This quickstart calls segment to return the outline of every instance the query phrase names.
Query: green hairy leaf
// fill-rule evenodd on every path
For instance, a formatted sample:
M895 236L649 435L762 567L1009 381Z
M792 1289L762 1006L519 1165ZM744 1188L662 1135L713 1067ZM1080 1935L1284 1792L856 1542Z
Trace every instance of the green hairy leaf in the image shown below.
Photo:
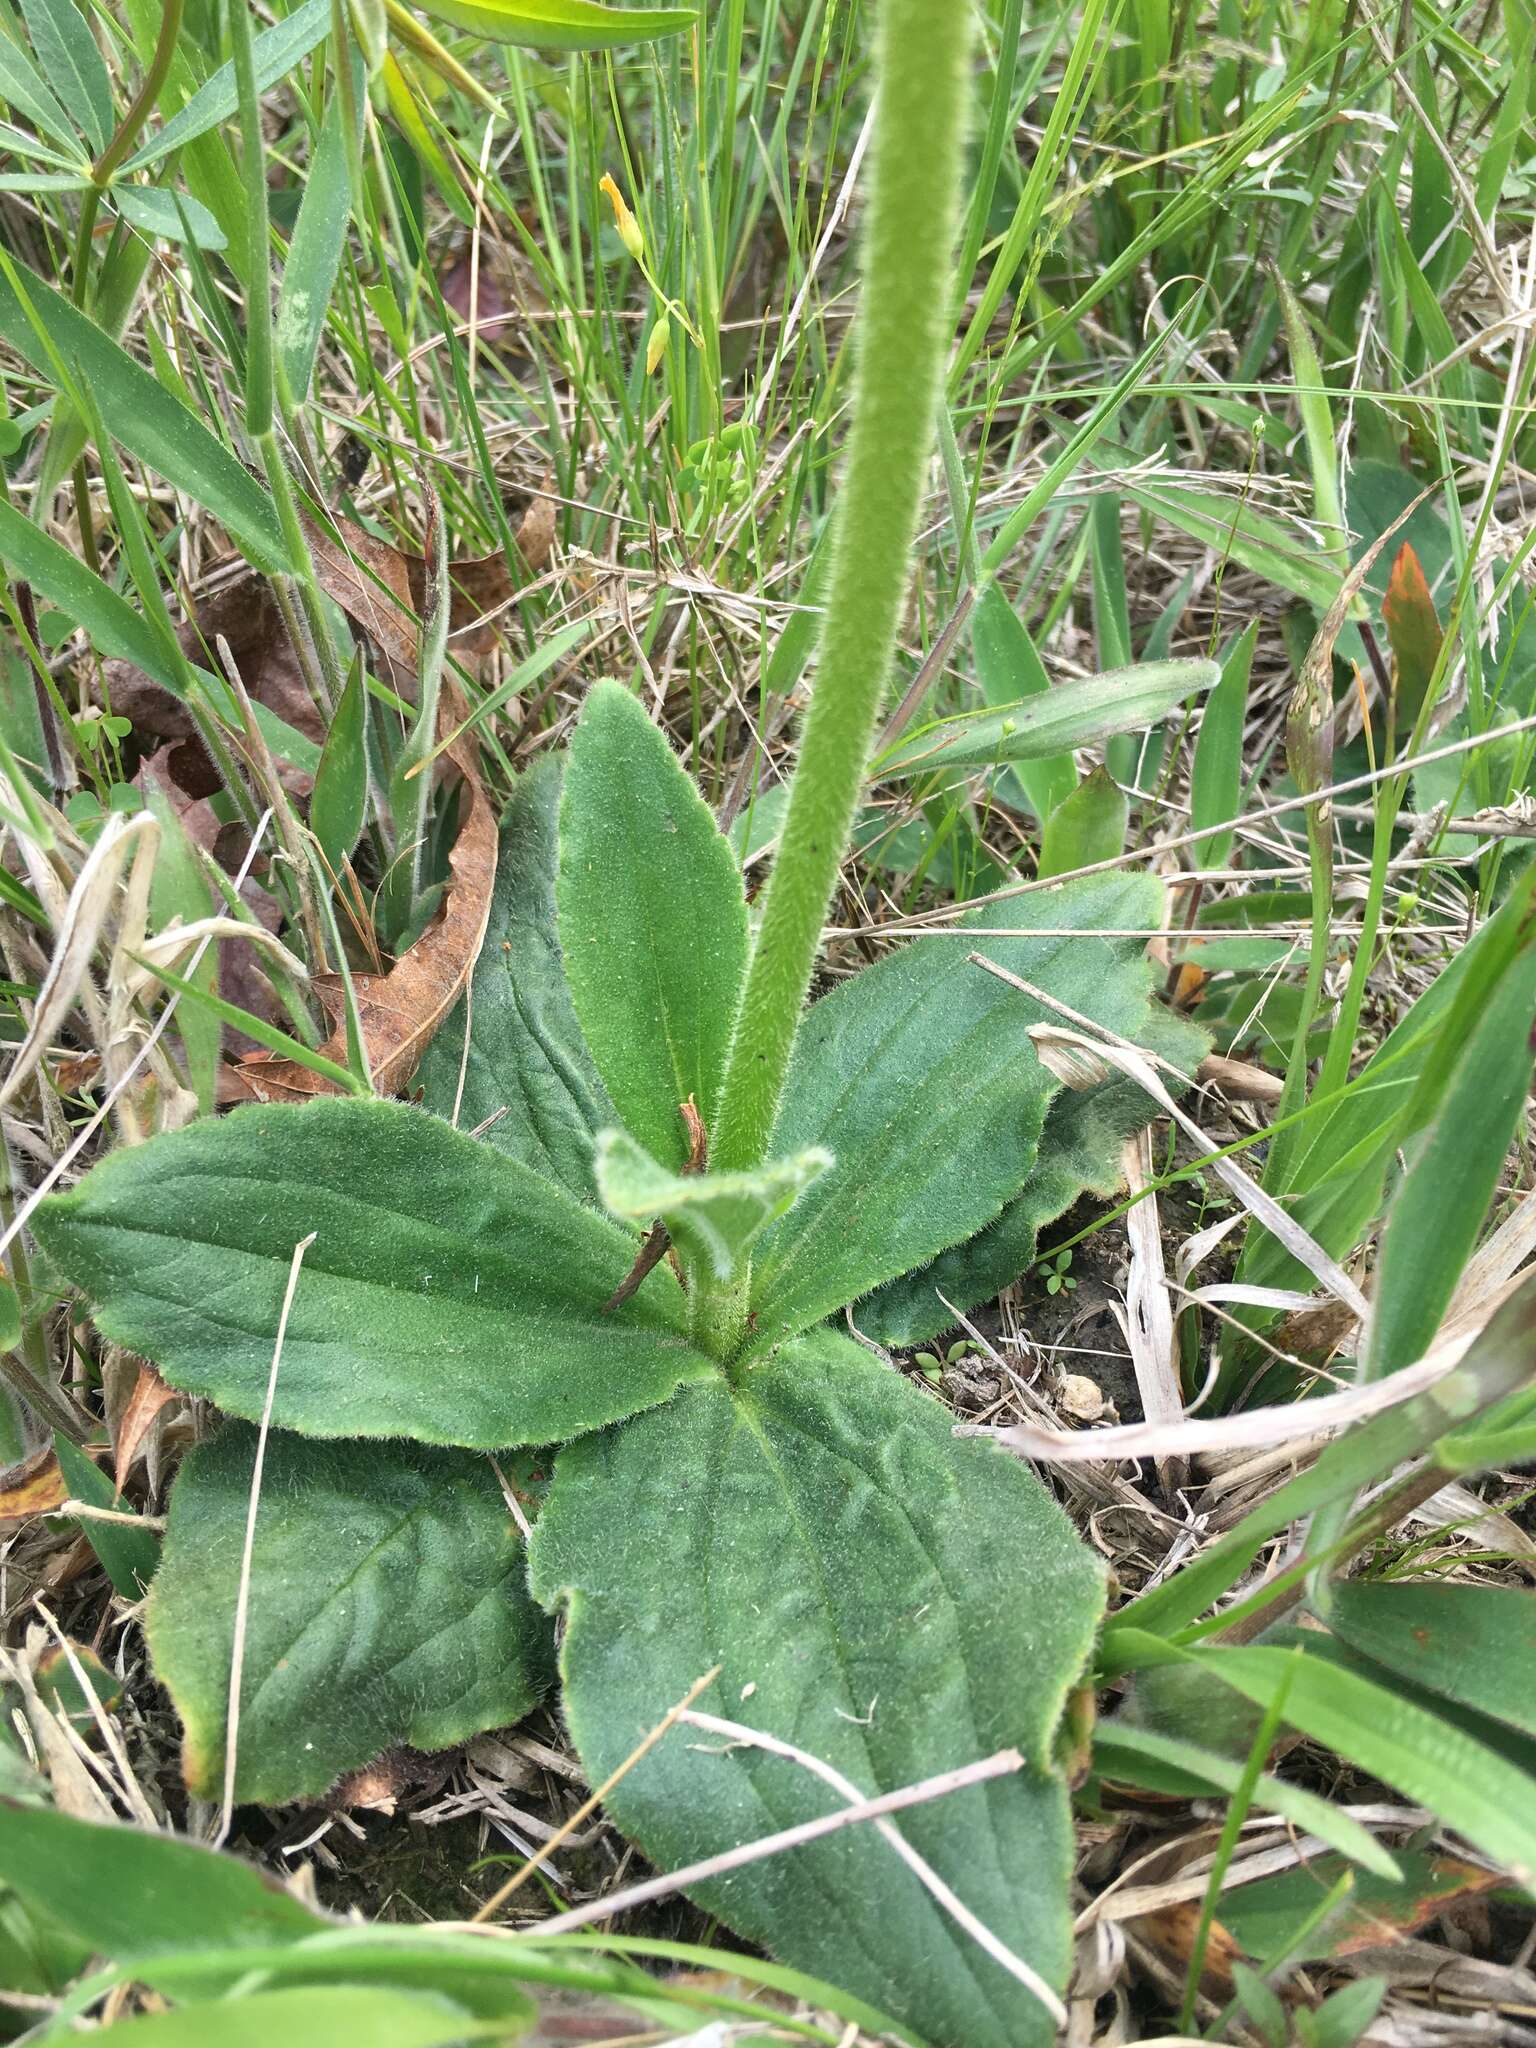
M520 1164L403 1105L334 1099L297 1107L251 1107L107 1158L70 1194L49 1199L36 1214L38 1239L95 1301L101 1331L158 1362L170 1383L251 1421L261 1417L277 1326L295 1245L315 1232L295 1289L272 1412L277 1425L320 1437L411 1435L425 1442L487 1447L556 1441L662 1401L681 1382L713 1370L680 1334L684 1300L669 1270L660 1267L616 1316L602 1310L633 1262L633 1238Z
M492 1118L483 1142L517 1159L586 1203L597 1203L591 1155L596 1132L619 1121L579 1025L562 962L556 920L557 832L563 769L560 758L548 755L521 776L503 814L491 914L467 999L459 1001L434 1036L415 1077L426 1108L469 1131Z
M954 1322L938 1293L966 1309L1018 1275L1033 1250L1033 1231L1086 1189L1116 1184L1120 1141L1149 1120L1146 1099L1126 1083L1063 1098L1027 1036L1031 1026L1060 1017L967 959L974 950L1119 1034L1145 1042L1180 1066L1192 1065L1204 1048L1199 1033L1152 1008L1144 940L1093 938L1094 930L1154 930L1163 922L1163 891L1151 876L1090 877L998 905L967 922L986 926L972 938L967 927L920 939L842 984L810 1010L799 1037L772 1146L780 1157L823 1144L837 1163L762 1240L755 1266L753 1303L765 1343L805 1328L901 1276L913 1276L886 1296L874 1295L856 1313L861 1328L892 1341L911 1341ZM945 1267L928 1262L970 1239L981 1254L974 1271L964 1249ZM1001 1238L976 1239L1007 1216Z
M818 1147L753 1170L730 1174L673 1175L658 1165L622 1131L600 1133L596 1155L597 1184L609 1209L623 1220L640 1223L660 1217L681 1250L722 1282L734 1278L750 1245L769 1223L788 1211L802 1192L834 1163L831 1154Z
M998 1936L1058 1987L1070 1960L1065 1886L1072 1844L1066 1792L1051 1753L1065 1698L1091 1642L1102 1599L1100 1569L1030 1472L988 1443L956 1441L947 1413L845 1339L823 1332L786 1347L736 1381L682 1390L669 1408L564 1450L529 1553L535 1596L567 1616L562 1660L567 1717L591 1779L601 1781L713 1663L724 1669L699 1706L797 1744L873 1795L1018 1746L1024 1770L903 1812L900 1830ZM932 2038L973 2048L1048 2042L1050 2016L945 1916L874 1830L859 1826L699 1887L701 1904L798 1967L827 1974ZM677 1729L614 1788L608 1809L662 1867L675 1867L837 1807L837 1796L795 1762Z
M656 1160L678 1171L687 1162L690 1148L680 1106L690 1099L711 1129L746 960L747 916L739 868L694 784L636 698L618 684L604 682L592 690L571 743L561 809L558 888L559 936L576 1013L622 1123Z
M520 1534L488 1459L401 1443L317 1443L277 1431L268 1440L256 1521L235 1784L240 1800L276 1802L323 1793L340 1776L397 1743L435 1751L523 1717L554 1676L549 1626L527 1598ZM149 1638L157 1673L173 1694L185 1727L184 1776L198 1796L216 1798L223 1781L233 1629L256 1440L254 1428L233 1424L187 1459L174 1491L165 1554L149 1610Z

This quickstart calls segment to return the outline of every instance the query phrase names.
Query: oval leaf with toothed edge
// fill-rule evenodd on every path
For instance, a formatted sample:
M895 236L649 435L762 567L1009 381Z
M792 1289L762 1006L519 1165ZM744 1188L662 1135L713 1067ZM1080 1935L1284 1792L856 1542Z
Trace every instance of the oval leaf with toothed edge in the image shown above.
M485 1124L484 1142L526 1164L589 1204L597 1203L592 1158L595 1132L618 1121L576 1017L560 951L555 898L563 759L549 754L521 775L502 815L494 893L487 928L469 990L439 1027L415 1075L425 1108L470 1132Z
M36 1235L62 1270L93 1299L101 1333L156 1362L169 1383L249 1420L260 1418L294 1246L314 1231L295 1289L272 1409L275 1424L312 1436L411 1436L425 1442L487 1448L558 1441L665 1400L678 1384L715 1370L680 1334L684 1299L669 1269L658 1267L619 1315L602 1311L633 1263L634 1238L524 1167L402 1103L334 1099L297 1106L253 1106L109 1156L70 1195L50 1197L36 1212Z
M819 1321L985 1230L1056 1156L1040 1154L1042 1127L1060 1085L1038 1061L1028 1030L1057 1014L968 960L974 950L1124 1037L1150 1043L1177 1063L1200 1056L1202 1038L1153 1009L1143 937L1095 937L1096 931L1156 931L1163 922L1163 893L1154 877L1117 874L1084 879L979 910L959 928L923 937L840 985L810 1009L796 1044L772 1150L779 1157L824 1144L837 1162L760 1241L754 1264L753 1303L764 1344ZM1090 1179L1065 1187L1048 1180L1038 1220L1060 1211L1080 1186L1113 1181L1118 1168L1100 1133L1069 1111L1059 1136L1075 1162L1085 1147ZM1105 1130L1139 1129L1149 1119L1144 1106L1116 1090L1120 1111ZM961 1308L981 1298L957 1271ZM932 1314L933 1282L927 1279L922 1309Z
M534 48L594 51L680 33L692 27L699 17L694 9L670 7L629 7L600 5L597 0L416 0L421 11L492 40Z
M680 1106L692 1096L708 1130L713 1118L747 957L748 924L740 870L695 785L635 696L615 682L601 682L589 695L569 748L559 822L559 935L570 991L591 1052L624 1126L661 1165L681 1171L691 1151Z
M1007 762L1037 761L1154 724L1185 700L1214 686L1220 673L1214 663L1197 658L1142 664L1058 686L1012 704L943 720L907 737L873 761L869 779L879 781L957 770L970 771Z
M522 1538L487 1458L404 1443L316 1443L280 1430L269 1437L257 1507L234 1784L238 1800L274 1804L321 1795L341 1776L398 1743L433 1752L523 1717L554 1678L550 1625L526 1594ZM237 1423L192 1452L173 1489L164 1558L147 1616L156 1673L171 1693L184 1724L183 1771L196 1795L216 1799L223 1782L233 1638L257 1432ZM519 1483L516 1467L502 1467L510 1484Z
M656 1164L626 1133L611 1130L599 1133L596 1155L597 1184L610 1211L624 1220L644 1223L659 1217L680 1249L723 1282L734 1278L750 1245L768 1224L788 1211L803 1190L833 1164L832 1155L823 1148L811 1148L789 1159L771 1161L756 1169L726 1174L673 1175Z
M1102 1571L1030 1470L982 1442L956 1440L948 1413L843 1337L820 1331L726 1384L684 1389L666 1409L563 1450L529 1550L534 1596L567 1617L562 1653L566 1716L590 1778L600 1783L703 1673L724 1666L699 1706L792 1742L874 1795L1019 1747L1025 1769L902 1812L900 1831L996 1936L1057 1988L1071 1958L1067 1889L1073 1841L1067 1794L1051 1753L1064 1702L1090 1647L1103 1600ZM860 1825L714 1880L696 1893L705 1908L798 1967L829 1976L949 2048L1032 2048L1053 2038L1048 2012L949 1918L874 1830ZM608 1795L607 1808L661 1868L677 1867L836 1808L838 1797L797 1763L697 1733L673 1730Z

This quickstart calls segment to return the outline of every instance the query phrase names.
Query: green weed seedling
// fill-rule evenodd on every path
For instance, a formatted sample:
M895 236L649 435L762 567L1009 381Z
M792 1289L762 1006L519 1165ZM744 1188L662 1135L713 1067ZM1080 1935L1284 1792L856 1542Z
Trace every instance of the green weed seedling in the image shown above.
M918 940L806 1005L828 906L855 819L906 586L939 393L967 76L966 9L886 0L854 409L816 685L755 939L736 855L663 735L620 683L591 689L568 749L523 775L503 819L496 903L470 995L425 1054L419 1106L357 1097L242 1110L114 1154L36 1216L41 1244L94 1304L99 1329L232 1418L181 1469L148 1616L153 1657L185 1720L185 1775L196 1793L274 1802L315 1795L393 1742L438 1749L518 1718L554 1684L591 1784L602 1785L709 1673L701 1707L763 1738L668 1732L611 1788L606 1807L659 1866L676 1869L829 1812L828 1788L785 1744L872 1796L1003 1757L999 1772L905 1809L901 1830L929 1870L916 1875L875 1828L848 1827L692 1887L726 1924L953 2048L1045 2041L1069 1965L1072 1831L1057 1729L1100 1624L1103 1570L1031 1470L992 1443L956 1439L944 1409L845 1331L907 1345L933 1336L1030 1266L1038 1226L1117 1179L1119 1149L1147 1108L1127 1083L1071 1092L1038 1059L1029 1031L1058 1013L975 965L953 932ZM1163 918L1157 881L1116 872L1030 896L987 953L1026 984L1188 1072L1198 1036L1154 1005L1140 939ZM1051 754L1139 719L1216 679L1201 662L1098 691L1086 732L1059 715L942 735L936 745ZM950 1912L945 1886L994 1937L985 1950Z

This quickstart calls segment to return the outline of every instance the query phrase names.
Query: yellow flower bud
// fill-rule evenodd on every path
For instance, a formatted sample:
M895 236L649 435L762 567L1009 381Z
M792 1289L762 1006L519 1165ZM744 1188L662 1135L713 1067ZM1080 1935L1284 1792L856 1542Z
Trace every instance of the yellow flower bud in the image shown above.
M613 206L617 230L625 247L637 262L644 258L644 242L640 226L611 175L605 173L600 182L599 189L607 194Z
M665 359L670 343L670 322L664 314L654 323L649 336L646 355L646 370L648 375L653 375Z

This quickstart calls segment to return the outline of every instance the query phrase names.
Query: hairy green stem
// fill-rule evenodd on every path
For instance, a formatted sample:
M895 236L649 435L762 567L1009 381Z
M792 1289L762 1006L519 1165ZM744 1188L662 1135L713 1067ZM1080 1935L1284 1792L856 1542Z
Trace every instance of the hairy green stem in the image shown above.
M933 434L948 327L971 25L969 0L881 0L878 44L878 85L852 420L819 670L791 790L781 847L765 895L762 923L739 1011L711 1147L712 1164L725 1172L755 1166L766 1152L838 870L848 843L912 566L912 552Z

